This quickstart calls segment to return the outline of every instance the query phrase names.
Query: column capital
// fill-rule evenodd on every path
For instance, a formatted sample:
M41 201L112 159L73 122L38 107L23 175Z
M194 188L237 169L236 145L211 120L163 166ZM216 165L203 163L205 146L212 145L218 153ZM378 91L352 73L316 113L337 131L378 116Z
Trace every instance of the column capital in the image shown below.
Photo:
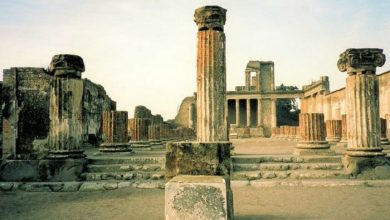
M342 72L354 73L358 72L367 71L372 71L375 75L376 67L382 67L386 60L385 54L383 54L383 49L373 48L363 48L359 49L347 49L345 52L341 53L339 59L337 63L338 69Z
M226 19L226 12L227 10L221 7L217 6L205 6L195 10L195 15L194 13L195 18L194 20L198 27L198 31L206 30L210 29L223 31Z

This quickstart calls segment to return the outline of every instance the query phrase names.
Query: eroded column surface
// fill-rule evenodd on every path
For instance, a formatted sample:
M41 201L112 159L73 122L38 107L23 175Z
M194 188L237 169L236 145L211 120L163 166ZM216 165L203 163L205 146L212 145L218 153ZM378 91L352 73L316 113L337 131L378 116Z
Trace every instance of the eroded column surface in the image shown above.
M342 126L342 120L326 120L326 141L327 141L332 144L333 143L335 144L341 140Z
M128 141L128 111L104 111L103 114L103 126L102 126L104 137L104 143L101 144L99 150L103 152L114 152L127 151L131 151Z
M338 144L337 142L337 146L343 147L347 147L347 142L348 144L347 137L347 116L348 115L345 114L341 115L341 138L339 142Z
M299 118L300 140L295 149L294 152L295 155L327 154L331 154L330 147L328 143L325 139L325 131L324 114L320 113L300 113Z
M225 34L223 30L226 18L225 15L227 10L220 8L219 11L212 9L206 9L207 11L195 11L195 21L198 26L198 32L197 36L198 40L197 69L197 140L201 142L223 141L227 141L227 123L225 113L226 91L225 49ZM215 17L209 17L211 12Z
M50 70L54 75L51 83L50 98L50 108L49 112L50 118L49 147L49 151L48 158L77 158L84 157L83 151L83 121L82 123L83 110L82 106L83 102L84 83L80 78L85 69L83 61L80 56L62 54L54 56L50 65Z
M147 119L143 118L134 118L129 120L129 126L130 130L131 140L130 142L133 147L149 147L150 145L148 141L147 142L148 136L148 127L150 123L151 122Z
M343 159L344 165L349 172L353 174L358 174L366 170L373 170L378 166L389 163L380 145L380 127L379 104L379 95L378 82L376 74L376 67L382 66L385 62L385 56L382 49L365 48L363 49L348 49L341 54L337 64L340 71L347 71L348 75L346 82L346 94L347 126L347 133L348 143L346 155Z

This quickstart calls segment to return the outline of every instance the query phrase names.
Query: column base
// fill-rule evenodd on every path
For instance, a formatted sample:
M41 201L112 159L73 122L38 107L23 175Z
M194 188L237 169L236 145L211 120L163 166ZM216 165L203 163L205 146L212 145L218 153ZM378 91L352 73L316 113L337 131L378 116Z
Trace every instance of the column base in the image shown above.
M158 139L150 139L149 142L151 146L162 145L162 142Z
M376 157L384 156L387 154L383 152L383 148L381 147L373 147L371 148L347 148L346 155L353 157Z
M102 143L99 148L99 151L102 152L131 152L132 150L129 143Z
M333 155L336 153L330 150L330 145L325 141L314 141L312 142L299 142L295 148L293 154L298 156L311 155Z
M150 145L149 141L131 141L129 142L133 149L134 148L146 148L151 147L151 143Z
M382 138L380 139L381 145L381 146L390 145L390 143L388 139L386 138Z
M390 179L390 161L388 157L382 156L371 157L351 156L347 154L342 158L342 162L346 171L356 178L361 179Z
M341 138L339 137L327 137L326 140L330 145L336 145L339 141L340 143Z
M84 150L49 150L48 156L47 154L45 157L45 158L50 159L59 159L76 158L74 159L80 158L84 158L87 156L84 154Z
M346 139L341 139L340 142L339 142L335 145L338 147L345 147L346 149L348 142Z

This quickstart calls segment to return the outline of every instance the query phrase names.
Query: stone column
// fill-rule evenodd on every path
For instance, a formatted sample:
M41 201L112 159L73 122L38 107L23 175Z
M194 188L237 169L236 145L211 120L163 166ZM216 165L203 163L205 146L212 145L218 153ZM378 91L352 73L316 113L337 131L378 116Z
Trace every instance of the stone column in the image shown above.
M225 50L225 36L223 29L224 18L221 20L212 18L205 23L202 16L207 15L202 13L202 15L196 14L195 20L199 27L198 38L197 80L197 140L201 142L224 141L228 141L227 132L227 122L225 114L226 90ZM210 27L215 25L214 20L219 24L214 27ZM220 13L218 16L222 16Z
M103 114L103 125L104 143L101 144L99 150L103 152L118 152L131 151L130 145L128 142L128 115L127 111L104 111Z
M166 151L165 177L170 180L166 185L165 219L233 219L233 196L230 185L230 173L231 161L230 156L231 144L228 140L227 133L227 124L225 112L226 92L225 51L225 35L223 31L226 18L226 10L218 6L206 6L195 10L195 21L198 27L197 85L197 142L167 142ZM187 204L194 204L190 208ZM219 192L217 196L214 192ZM206 198L215 198L211 200Z
M257 99L257 115L258 113L257 118L257 125L259 128L262 124L262 112L261 99Z
M247 123L247 127L250 127L251 126L250 119L251 118L250 115L251 117L250 112L251 112L250 109L250 99L247 99L246 102L246 115Z
M333 154L330 150L330 146L325 139L325 131L324 114L320 113L303 113L299 115L300 140L295 148L294 153L296 155L324 155Z
M342 147L347 147L347 141L348 143L347 138L347 116L348 115L345 114L341 115L341 123L342 121L341 128L341 137L340 141L337 145L337 146Z
M239 99L235 99L236 107L236 124L238 128L240 125L240 110Z
M277 121L276 108L276 104L275 99L271 99L271 128L274 127L278 126L277 125Z
M53 159L58 158L77 158L86 157L83 153L83 133L84 135L82 118L83 114L83 100L84 84L82 79L81 81L81 72L85 71L84 63L80 56L62 54L54 56L50 65L50 70L54 75L51 86L50 97L50 107L49 111L50 119L49 144L49 154L46 156Z
M347 119L348 145L346 153L343 159L344 166L349 173L356 175L366 170L366 174L371 171L375 175L375 167L390 164L389 160L385 156L380 145L380 128L379 105L378 99L379 95L378 82L376 74L376 67L382 66L385 62L385 56L382 49L376 49L367 48L363 49L348 49L340 55L337 65L341 72L347 71L348 75L346 82L346 99Z
M387 138L387 122L385 118L380 118L381 124L380 122L381 128L381 132L380 143L382 147L386 145L389 145L390 143L388 139Z
M149 120L144 118L134 118L130 120L131 125L130 126L130 127L134 128L129 130L132 132L131 134L131 139L130 144L131 142L132 147L136 148L136 147L140 148L145 147L150 147L150 145L148 141L147 142L148 136L148 130Z
M160 139L161 137L161 125L159 124L155 124L157 125L150 125L148 128L148 137L151 145L160 145L161 143Z
M335 144L341 140L342 126L342 121L340 120L326 120L326 140L331 144Z

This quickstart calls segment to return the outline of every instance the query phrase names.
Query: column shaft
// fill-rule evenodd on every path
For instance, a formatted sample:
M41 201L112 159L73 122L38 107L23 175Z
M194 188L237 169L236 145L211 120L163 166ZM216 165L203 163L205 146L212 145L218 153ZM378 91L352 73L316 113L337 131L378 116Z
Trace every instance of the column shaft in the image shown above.
M251 114L250 103L250 99L246 99L246 115L247 127L250 127L251 125L251 116L250 112Z

